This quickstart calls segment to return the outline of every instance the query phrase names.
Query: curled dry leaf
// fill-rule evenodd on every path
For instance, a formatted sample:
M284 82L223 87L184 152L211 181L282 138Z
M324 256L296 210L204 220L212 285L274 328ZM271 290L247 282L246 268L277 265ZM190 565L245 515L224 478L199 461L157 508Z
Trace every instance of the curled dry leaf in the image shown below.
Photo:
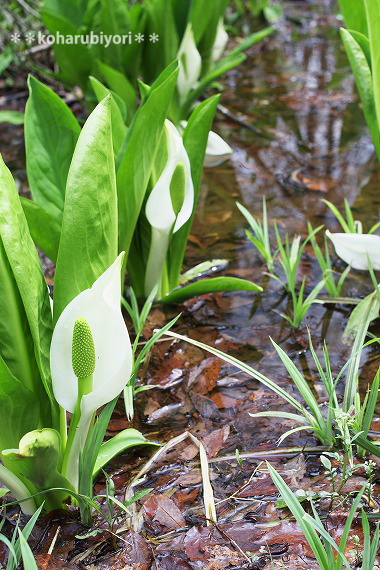
M146 520L156 524L160 531L177 529L186 526L186 522L181 512L172 499L162 494L157 494L150 496L143 506Z

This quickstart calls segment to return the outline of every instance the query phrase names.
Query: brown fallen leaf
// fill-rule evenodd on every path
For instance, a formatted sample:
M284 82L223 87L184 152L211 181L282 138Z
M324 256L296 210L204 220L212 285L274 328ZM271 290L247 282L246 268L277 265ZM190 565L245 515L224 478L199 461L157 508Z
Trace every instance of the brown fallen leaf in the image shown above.
M220 430L216 430L207 435L202 438L202 442L206 448L207 456L210 458L216 456L222 447L224 442L226 441L229 435L230 431L230 427L226 425L222 428Z
M221 409L234 408L242 403L241 400L231 397L228 395L222 392L218 392L218 393L212 395L211 398L218 408L219 409Z
M210 357L203 360L198 367L196 367L191 370L188 382L188 386L194 391L204 395L214 389L217 383L219 376L221 365L222 364L221 360L214 357Z
M193 570L193 566L191 566L184 560L178 557L172 556L167 556L156 562L157 570Z
M59 568L63 570L77 570L78 566L69 562L65 562L65 561L61 556L57 556L53 554L43 553L41 554L36 554L34 555L38 570L56 570Z
M144 504L143 507L146 519L154 523L160 527L160 531L177 529L186 526L186 522L181 512L172 499L162 494L151 495Z

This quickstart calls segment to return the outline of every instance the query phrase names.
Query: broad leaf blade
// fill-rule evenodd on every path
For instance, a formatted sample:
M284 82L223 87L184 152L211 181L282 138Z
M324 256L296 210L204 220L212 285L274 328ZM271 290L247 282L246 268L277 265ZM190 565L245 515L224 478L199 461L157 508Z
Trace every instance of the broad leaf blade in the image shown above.
M26 104L25 117L25 141L28 179L33 199L41 206L55 219L60 222L62 218L65 190L68 172L75 146L80 133L80 127L75 117L65 103L50 89L30 75L28 82L30 96Z
M114 262L117 255L117 213L115 172L111 130L110 105L110 98L106 97L91 114L83 128L76 147L68 175L61 237L56 268L54 302L54 317L55 321L69 302L82 291L90 287L101 274Z
M93 471L93 477L95 477L103 467L117 455L130 448L143 445L158 446L158 444L148 441L139 431L132 428L124 429L106 442L101 445Z
M39 386L38 374L36 380L36 388L41 398L41 406L45 407L46 415L45 425L55 425L58 420L58 407L52 394L50 373L49 356L52 327L51 311L48 290L42 273L39 259L32 239L30 235L14 181L2 158L0 158L0 235L9 264L11 268L24 309L34 347L34 354L36 362L43 385ZM53 419L51 417L43 386L49 396Z
M377 117L378 129L380 129L380 51L379 47L380 35L380 0L364 0L366 11L371 56L372 72L373 85L376 113Z
M81 43L63 43L55 42L53 48L55 59L60 69L59 76L61 80L70 84L80 86L84 92L87 90L88 82L88 77L91 73L93 67L93 63L88 46ZM56 35L58 33L64 36L74 36L80 33L74 21L70 21L69 17L64 16L56 9L61 4L63 10L67 7L67 3L45 2L45 5L41 12L43 21L50 34Z
M351 32L341 28L341 36L355 79L363 107L365 118L378 156L380 159L380 137L375 105L375 97L374 88L371 70L368 63L366 55L357 41L353 36Z
M118 208L119 218L119 251L124 250L128 254L134 231L140 212L153 165L155 156L161 139L164 123L176 83L178 72L178 66L174 63L164 71L150 89L146 98L136 113L129 129L126 150L117 173Z
M339 7L343 17L345 25L348 29L352 29L360 32L368 36L368 31L364 0L338 0Z
M114 155L117 158L119 152L123 145L127 131L121 109L117 100L118 96L114 94L99 81L94 77L90 77L91 85L99 103L108 95L111 94L111 112L112 132ZM121 104L125 107L123 101L121 100Z
M12 374L2 358L0 356L0 409L4 411L0 415L0 451L6 448L12 448L17 447L21 438L26 432L34 430L38 425L40 417L39 410L39 404L37 396L27 388Z
M47 256L51 260L56 263L59 245L61 229L61 224L57 221L41 206L36 202L35 202L22 197L20 199L28 224L30 232L34 242Z
M263 289L259 286L247 280L233 277L216 277L198 281L184 287L172 291L162 298L161 301L166 304L179 303L196 296L209 293L233 291L240 291L261 292Z

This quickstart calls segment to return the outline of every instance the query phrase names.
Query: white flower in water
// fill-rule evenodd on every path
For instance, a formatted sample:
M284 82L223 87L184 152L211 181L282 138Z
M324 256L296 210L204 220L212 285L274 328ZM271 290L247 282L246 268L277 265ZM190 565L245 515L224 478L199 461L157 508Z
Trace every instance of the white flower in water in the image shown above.
M208 137L205 155L204 167L213 167L218 165L224 162L229 158L233 151L233 150L219 135L212 131L210 131ZM187 127L187 121L182 120L180 124L183 130Z
M194 189L191 174L190 162L181 137L176 128L170 121L166 120L165 123L168 155L166 164L147 200L145 212L147 219L152 227L151 246L147 266L145 280L145 291L147 296L161 279L171 233L177 232L188 220L192 214L194 202Z
M181 103L185 100L190 91L195 87L200 77L202 65L202 58L196 46L191 23L189 23L186 29L176 58L179 60L179 71L177 83L177 87Z
M211 58L212 64L219 60L223 53L228 41L228 35L225 29L223 21L223 17L220 17L218 23L215 41L212 50Z
M326 234L331 240L334 246L337 255L344 261L354 269L363 270L369 270L368 258L374 270L380 270L380 236L373 234L341 233L330 233L327 229Z
M219 135L212 131L210 131L208 137L204 165L207 167L211 167L216 166L224 162L229 158L233 151L232 149Z

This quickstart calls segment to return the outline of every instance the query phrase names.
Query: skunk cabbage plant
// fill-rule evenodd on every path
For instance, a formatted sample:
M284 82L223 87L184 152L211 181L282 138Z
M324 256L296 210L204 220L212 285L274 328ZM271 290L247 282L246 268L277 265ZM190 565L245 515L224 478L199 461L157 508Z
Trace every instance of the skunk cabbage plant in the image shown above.
M79 454L83 449L95 412L120 394L129 380L132 370L132 350L127 329L120 309L122 259L125 254L120 254L116 260L95 282L92 287L83 291L68 304L59 317L53 332L50 354L51 370L54 396L61 407L72 414L68 439L63 464L63 472L72 484L77 488L78 476Z
M181 104L185 101L191 90L196 87L201 73L202 65L202 59L195 43L194 36L191 23L189 23L185 31L177 56L179 63L179 73L177 83L177 88L179 95L179 99Z
M112 145L98 148L93 160L98 166L86 177L81 167L73 170L73 164L82 162L75 154L81 132L78 122L64 102L48 88L32 77L28 78L30 94L25 112L25 125L27 172L33 200L21 199L32 236L36 243L57 265L57 280L61 279L62 254L69 249L61 246L62 239L67 242L64 219L64 209L77 210L77 200L91 208L94 197L99 199L97 206L100 211L117 210L117 226L113 228L113 256L107 258L107 268L121 251L126 251L123 272L127 266L130 281L138 298L145 299L156 283L161 285L161 297L167 302L176 302L202 293L241 289L257 291L257 286L245 280L228 277L206 279L176 290L174 296L167 294L178 287L187 241L196 204L205 157L206 146L211 146L212 163L219 162L227 156L230 150L227 144L209 134L219 97L214 96L198 105L191 115L181 137L167 119L171 100L175 94L179 66L175 64L168 67L151 87L142 86L143 102L135 114L133 122L126 132L118 98L112 96L109 102L112 127ZM64 308L80 290L75 286L76 280L67 280L67 288L73 292L70 297L65 296L63 287L56 287L54 317L55 321ZM79 177L84 183L72 204L67 204L67 190ZM114 183L117 189L116 202L107 198L107 190L110 186L109 175L101 175L106 164L113 174L111 195L115 196ZM93 78L100 102L110 95L109 89ZM82 231L75 247L85 247L88 240L86 231ZM92 280L84 283L82 290L90 286L101 273L91 271ZM102 194L94 193L93 180L106 189ZM74 272L78 272L77 259L73 255L65 265L72 263ZM99 258L95 247L93 257L90 266ZM71 227L76 217L67 216ZM64 141L59 145L54 144L57 139ZM87 150L82 150L82 157L87 155ZM98 226L101 218L93 220ZM78 226L85 228L81 219Z
M171 235L179 230L190 218L193 210L194 200L194 188L191 176L191 171L189 159L183 144L182 138L174 125L168 119L165 124L166 130L167 160L163 170L149 196L146 204L145 215L152 228L151 237L151 243L145 277L145 293L147 297L154 287L161 283L168 248ZM162 296L162 286L159 295Z
M80 86L90 109L94 103L94 93L98 99L98 90L89 76L103 83L117 96L118 104L123 111L126 124L130 125L137 108L139 78L148 84L154 83L166 67L178 58L180 65L176 94L171 103L169 117L177 126L181 119L187 119L194 105L213 82L227 71L234 68L245 59L244 52L272 32L273 28L267 27L236 42L237 46L224 53L228 38L224 25L224 16L227 5L226 0L141 0L137 2L127 2L123 0L84 2L74 6L70 3L53 0L44 0L41 4L41 14L45 26L51 35L68 34L78 37L102 36L102 41L70 44L56 41L52 47L59 70L58 77L67 84ZM112 41L116 36L122 40L117 44Z
M132 351L127 330L120 309L122 253L117 257L117 202L111 130L110 97L96 107L79 135L67 176L65 202L62 214L62 231L57 262L52 312L48 290L13 178L2 160L0 164L0 354L0 480L16 497L25 513L32 514L43 502L45 511L63 507L70 494L79 502L83 518L83 493L91 497L93 477L111 457L132 445L149 444L137 430L127 429L102 445L109 418L117 398L129 380L133 363ZM71 412L70 427L67 434L66 412ZM100 417L96 419L97 409L106 405Z

